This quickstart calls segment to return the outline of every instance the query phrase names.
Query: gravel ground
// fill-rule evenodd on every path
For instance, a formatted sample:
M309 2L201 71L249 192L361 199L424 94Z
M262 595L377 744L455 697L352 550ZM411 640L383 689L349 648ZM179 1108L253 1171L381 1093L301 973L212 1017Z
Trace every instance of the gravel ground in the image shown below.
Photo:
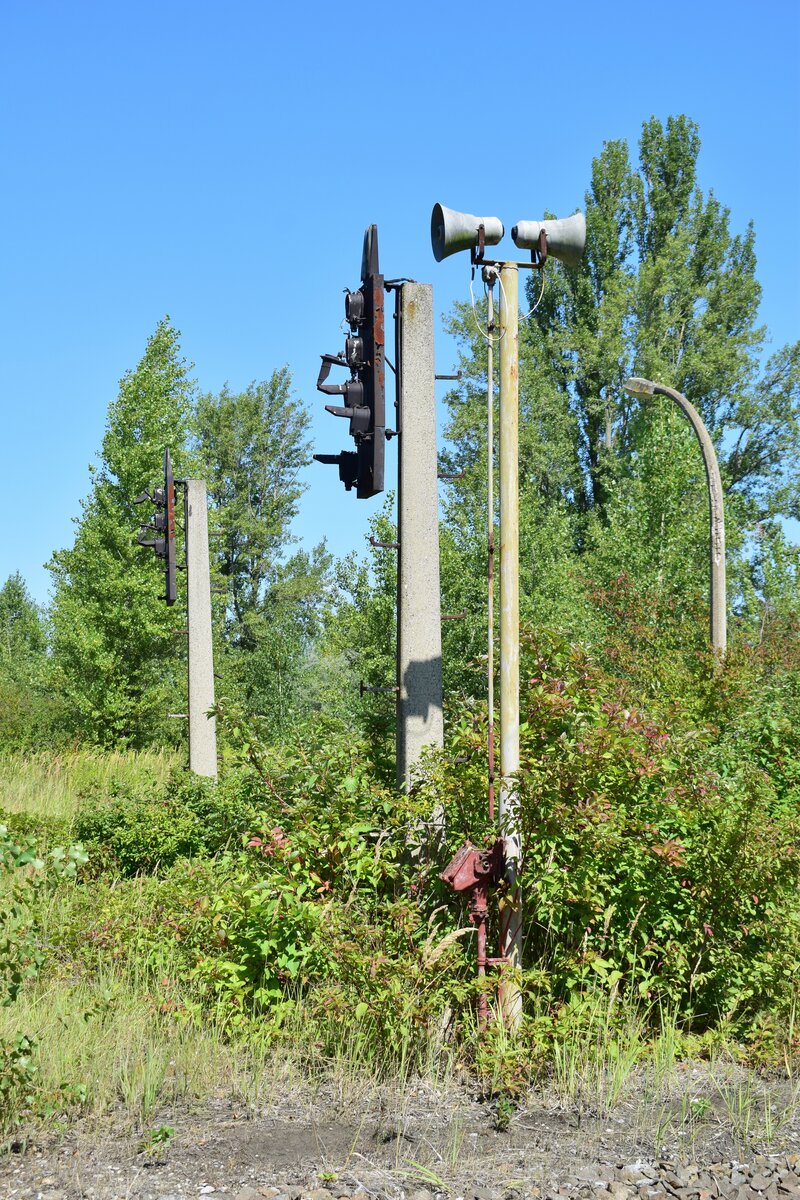
M643 1082L634 1083L609 1115L592 1109L590 1102L563 1104L553 1095L538 1093L510 1113L456 1085L440 1090L423 1084L400 1092L387 1088L293 1088L267 1105L245 1107L223 1096L201 1107L175 1106L151 1114L145 1127L136 1130L120 1113L114 1120L77 1122L65 1132L20 1135L0 1161L1 1200L183 1200L207 1196L239 1200L430 1200L519 1200L560 1197L706 1200L718 1196L740 1199L800 1197L800 1109L797 1087L731 1071L723 1082L696 1068L655 1097Z

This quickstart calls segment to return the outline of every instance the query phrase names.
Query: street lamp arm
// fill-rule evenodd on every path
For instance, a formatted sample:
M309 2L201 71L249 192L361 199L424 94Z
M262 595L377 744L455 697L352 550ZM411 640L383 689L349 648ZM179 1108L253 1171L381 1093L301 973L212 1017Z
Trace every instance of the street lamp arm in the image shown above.
M712 523L712 529L716 532L711 549L713 560L724 565L725 551L724 521L723 517L724 503L721 475L715 448L704 422L693 405L678 390L662 385L656 385L653 393L664 395L672 399L679 407L691 424L701 449L708 483Z
M635 396L662 395L674 401L691 424L702 453L708 487L710 518L711 614L710 621L711 644L720 655L725 655L727 639L726 618L726 561L723 490L717 455L709 433L699 413L683 394L673 388L636 377L624 381L623 388Z

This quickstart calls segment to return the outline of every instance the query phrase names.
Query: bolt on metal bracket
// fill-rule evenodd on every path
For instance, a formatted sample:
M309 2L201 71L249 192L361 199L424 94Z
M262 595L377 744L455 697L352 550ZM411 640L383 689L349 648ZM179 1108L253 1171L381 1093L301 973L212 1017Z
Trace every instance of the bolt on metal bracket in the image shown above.
M398 693L400 690L398 686L382 687L368 686L362 681L360 681L359 686L360 695L363 697L365 693Z

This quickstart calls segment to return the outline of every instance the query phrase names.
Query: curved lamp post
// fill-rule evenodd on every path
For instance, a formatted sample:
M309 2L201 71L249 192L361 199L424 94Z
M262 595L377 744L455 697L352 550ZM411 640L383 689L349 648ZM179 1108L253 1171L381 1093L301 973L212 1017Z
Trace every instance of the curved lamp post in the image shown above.
M710 638L713 649L721 658L725 654L727 641L726 618L726 580L724 503L721 478L716 453L707 429L694 406L678 390L638 377L631 377L624 382L623 387L626 392L637 397L663 395L673 400L690 422L701 448L708 486L710 518Z

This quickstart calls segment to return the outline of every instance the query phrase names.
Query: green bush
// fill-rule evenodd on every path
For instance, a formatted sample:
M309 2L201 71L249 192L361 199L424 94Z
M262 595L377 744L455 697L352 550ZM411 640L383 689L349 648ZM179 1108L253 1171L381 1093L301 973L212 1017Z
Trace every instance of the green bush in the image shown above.
M100 796L90 808L91 794L84 794L83 805L75 820L75 836L97 851L93 856L98 864L127 875L166 869L179 858L211 855L229 846L241 846L245 835L262 824L258 802L251 797L251 781L236 773L222 784L200 778L184 770L174 772L168 782L153 795L138 787L118 786L108 798Z
M659 680L657 664L648 663L646 689L631 671L617 673L577 647L542 636L528 641L523 659L521 759L517 796L524 855L521 883L524 909L525 963L535 972L537 1005L542 999L542 971L552 1006L559 1006L598 984L704 1027L726 1017L746 1030L765 1010L790 1011L800 977L800 813L797 802L798 737L777 705L764 709L754 683L765 667L752 652L715 675L713 664L697 659L697 685L677 694L668 688L668 657ZM467 714L457 727L453 752L470 760L461 772L444 765L434 770L427 788L445 802L451 829L474 836L488 832L485 820L485 730L477 717Z
M408 862L409 836L418 824L418 803L415 797L399 797L374 783L373 765L362 745L297 746L267 751L248 742L247 757L259 763L233 770L219 787L196 781L174 796L168 809L137 800L120 830L115 824L123 815L117 802L81 825L82 832L113 848L116 861L129 877L161 853L159 876L89 880L60 915L61 927L53 933L67 966L94 972L100 962L134 963L155 993L178 980L184 1003L195 1015L211 1010L230 1025L277 1029L299 1003L318 1028L318 1041L331 1045L351 1029L354 1013L364 1042L387 1058L423 1047L429 1030L464 987L462 936L454 930L454 913L434 913L433 894L420 901L411 882L426 872ZM164 846L176 857L185 846L195 858L178 857L166 868ZM224 836L233 846L203 859ZM149 832L146 823L153 811L164 814Z
M702 647L677 656L662 648L644 607L635 623L619 620L620 635L595 655L551 636L527 637L523 657L521 765L517 786L524 852L521 882L524 907L524 1061L537 1064L599 990L658 1021L660 1012L696 1031L734 1025L742 1037L769 1039L763 1023L791 1010L800 974L797 663L765 646L731 653L723 668ZM486 810L485 713L471 704L451 716L447 752L428 756L418 787L403 796L377 782L375 766L364 744L320 732L315 743L263 747L238 714L225 731L229 764L219 785L178 774L156 797L137 787L80 816L78 829L97 846L118 876L86 881L63 912L56 941L70 964L135 964L156 999L165 986L197 1017L209 1009L232 1026L278 1030L296 1010L314 1023L316 1043L332 1048L347 1033L386 1058L420 1052L446 1012L463 1015L476 987L465 903L446 892L438 873L467 836L478 844L493 837ZM513 1083L524 1065L506 1046L503 1073ZM446 821L435 839L425 836L425 824L437 807Z

